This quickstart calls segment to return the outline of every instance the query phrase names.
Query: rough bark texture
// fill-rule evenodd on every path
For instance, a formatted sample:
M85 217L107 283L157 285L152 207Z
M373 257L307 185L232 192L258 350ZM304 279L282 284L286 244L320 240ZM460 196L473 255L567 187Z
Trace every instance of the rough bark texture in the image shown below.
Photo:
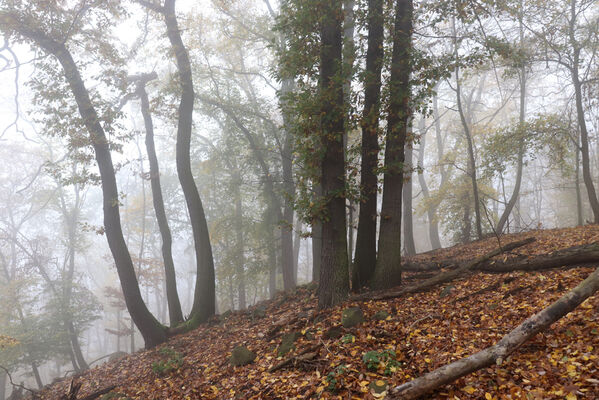
M194 94L191 66L188 53L182 41L175 10L175 0L166 0L162 11L167 29L167 33L177 64L181 89L181 97L178 112L178 119L176 155L177 172L186 201L193 233L197 265L196 286L193 305L190 316L192 326L205 321L215 313L215 274L211 243L204 211L200 196L191 170L190 147L193 120Z
M401 231L404 148L408 123L410 115L410 76L411 68L410 53L411 45L413 5L412 0L397 0L393 44L390 81L390 96L387 121L388 126L386 140L384 181L378 249L375 272L371 283L374 288L382 289L398 285L401 281Z
M343 85L340 79L342 59L342 11L341 2L336 0L327 0L323 2L320 32L321 36L319 93L321 100L321 137L324 153L321 163L322 188L325 205L326 218L322 219L322 246L320 282L318 292L320 308L329 307L346 299L349 288L345 205L345 168L343 138L344 128Z
M137 80L137 94L140 98L141 108L146 134L145 142L150 168L150 180L152 193L152 197L156 218L162 241L162 251L165 273L165 282L170 324L174 326L184 321L183 315L177 290L176 276L174 263L172 253L172 237L165 210L161 187L159 165L156 153L154 138L154 130L147 91L145 89L145 84L150 80L157 78L156 72L155 73L141 76Z
M377 171L379 147L378 140L380 109L381 75L383 56L384 24L383 11L383 0L368 0L368 46L366 58L366 69L364 81L364 108L361 122L362 138L360 179L361 197L359 212L354 263L352 271L352 289L357 290L369 282L374 272L376 253L377 197Z
M505 336L496 344L475 354L439 368L425 375L391 390L390 398L406 400L418 398L432 391L461 377L494 364L501 365L506 358L528 340L573 310L585 300L599 290L599 268L575 288L545 309L529 318Z
M471 261L466 263L458 268L440 273L431 278L412 286L403 287L399 289L382 292L368 293L358 296L354 296L353 300L361 300L365 299L374 300L381 300L399 297L408 294L420 292L427 290L431 288L451 281L461 276L470 271L475 270L477 266L504 252L526 245L535 241L535 238L528 238L523 240L509 243Z
M120 220L119 205L119 195L108 141L88 92L75 62L66 46L61 42L56 41L34 27L30 27L13 16L7 16L14 19L14 27L22 35L31 40L46 51L56 57L63 69L67 81L76 101L80 113L91 140L100 173L103 198L104 224L107 240L116 265L127 309L143 337L148 348L166 341L166 331L150 312L142 298L130 254L124 239Z

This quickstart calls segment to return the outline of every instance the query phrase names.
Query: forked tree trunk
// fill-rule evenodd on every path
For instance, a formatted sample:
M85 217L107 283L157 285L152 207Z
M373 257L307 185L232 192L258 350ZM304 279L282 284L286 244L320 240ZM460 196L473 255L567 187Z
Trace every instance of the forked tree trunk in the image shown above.
M100 173L103 198L104 224L107 240L116 265L126 305L129 312L144 338L147 347L152 347L166 341L166 330L149 311L142 298L130 254L124 239L120 220L119 203L119 194L108 141L95 108L91 100L77 66L65 44L54 40L36 27L31 27L13 15L5 15L9 22L14 22L13 29L17 30L21 35L31 40L50 54L56 57L62 67L67 81L75 99L84 124L89 134Z
M175 0L166 0L162 11L167 29L167 34L176 60L181 88L181 97L178 112L178 120L176 154L177 171L188 209L193 234L197 266L196 285L194 300L190 316L190 321L192 326L205 321L215 313L215 275L212 249L206 219L201 199L192 173L190 155L190 146L192 130L194 100L195 96L193 84L191 65L187 50L182 40L175 10Z
M391 93L388 110L383 195L377 260L375 272L372 281L372 287L382 289L398 285L401 281L401 235L402 195L404 160L404 147L410 114L410 82L411 64L410 57L412 30L413 0L397 0L390 79L389 84Z
M137 94L139 95L141 103L141 110L144 121L146 133L145 143L150 167L150 179L153 203L157 222L162 240L162 252L165 274L165 282L170 324L174 326L184 321L183 315L177 290L176 275L172 252L172 237L165 210L161 187L159 165L155 149L154 134L154 130L148 97L145 87L146 82L157 77L156 72L147 76L140 77L137 83Z
M559 319L566 315L599 290L599 267L580 284L551 305L540 312L528 318L494 345L470 356L439 368L423 376L392 389L390 398L405 400L415 399L431 392L442 386L471 373L494 364L501 365L506 358L528 340L546 329Z
M366 73L364 79L364 107L361 122L362 138L360 180L360 202L354 261L352 272L352 290L358 290L370 280L374 272L373 262L376 258L377 196L377 172L379 146L378 141L380 109L381 74L383 59L384 24L383 9L383 0L368 0L368 46L366 58Z
M322 190L325 203L326 218L321 221L322 229L321 269L318 293L318 304L320 308L330 307L346 299L349 287L346 224L345 201L345 165L343 140L344 130L343 84L340 78L342 73L342 3L337 0L324 0L322 6L322 15L320 30L321 40L319 93L321 104L321 127L320 138L324 152L320 165Z

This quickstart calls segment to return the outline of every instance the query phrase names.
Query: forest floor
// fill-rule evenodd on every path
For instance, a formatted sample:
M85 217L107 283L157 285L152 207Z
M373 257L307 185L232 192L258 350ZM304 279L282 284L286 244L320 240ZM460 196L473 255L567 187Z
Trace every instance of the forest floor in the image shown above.
M493 344L528 317L546 307L588 276L596 266L574 268L500 274L473 273L444 286L434 288L426 292L384 301L349 302L318 314L314 288L302 287L290 294L279 293L274 300L261 303L247 311L239 311L222 316L192 332L172 338L167 344L158 348L140 352L89 370L75 379L83 383L79 397L115 384L114 393L122 393L131 399L304 399L312 398L377 399L370 386L384 383L394 387L450 362L474 353ZM599 295L595 295L550 328L526 343L499 366L484 369L460 379L432 394L431 399L599 399ZM513 251L520 255L537 255L580 244L599 241L599 225L580 228L535 231L501 237L502 243L534 236L536 242ZM411 261L470 260L497 247L497 238L493 237L480 241L415 256ZM366 321L351 329L341 328L340 336L328 339L323 338L330 327L340 325L343 309L357 306L363 310ZM242 344L258 355L252 364L234 367L229 364L230 351ZM71 378L50 387L40 394L42 399L60 399L68 390ZM279 358L278 350L283 334L298 332L294 350ZM153 364L170 359L176 368L161 375L153 370ZM268 372L274 365L307 351L302 358L276 371ZM499 281L497 289L461 299ZM421 273L406 273L405 285L412 284ZM381 320L372 317L381 310L390 314ZM166 346L173 351L159 350Z

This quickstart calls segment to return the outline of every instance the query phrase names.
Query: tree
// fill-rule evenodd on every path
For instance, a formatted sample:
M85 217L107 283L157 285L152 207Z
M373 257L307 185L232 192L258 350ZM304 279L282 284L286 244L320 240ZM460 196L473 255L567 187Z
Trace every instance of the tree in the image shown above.
M83 124L89 135L89 140L94 150L102 185L104 220L105 233L116 265L128 310L143 336L147 346L152 347L166 340L166 331L150 312L142 299L130 254L124 239L121 226L119 208L119 196L110 149L110 145L98 114L75 61L63 39L57 39L51 35L57 32L48 33L41 29L45 26L29 16L25 17L17 9L3 8L0 12L0 28L5 33L11 36L18 35L29 42L34 44L55 58L60 63L72 94L75 99Z
M402 193L405 155L404 148L411 111L410 105L411 93L410 77L411 71L411 44L412 32L413 4L411 0L397 0L395 7L395 22L393 36L393 50L391 64L391 73L389 83L389 91L390 95L387 116L387 131L386 140L382 207L378 251L375 273L371 285L376 288L386 288L398 285L401 281L401 233Z
M344 300L347 295L349 287L345 203L345 164L343 138L345 133L344 124L345 117L343 96L342 69L343 32L342 27L342 2L338 0L323 0L320 9L320 70L319 91L321 127L320 138L323 148L323 153L320 165L322 193L324 205L324 214L322 220L322 237L321 270L318 292L319 300L319 307L324 308L334 305Z
M361 122L362 137L361 152L360 183L360 204L355 257L352 272L352 289L356 290L368 283L374 273L373 262L376 258L377 208L378 180L377 176L379 147L378 143L382 79L381 74L383 62L384 21L382 0L369 0L368 5L368 46L366 58L366 70L364 74L364 105Z

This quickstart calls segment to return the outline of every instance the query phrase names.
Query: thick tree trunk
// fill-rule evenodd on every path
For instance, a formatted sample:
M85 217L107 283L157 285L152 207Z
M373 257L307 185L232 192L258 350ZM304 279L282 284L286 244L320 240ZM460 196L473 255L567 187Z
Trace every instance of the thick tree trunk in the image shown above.
M444 385L452 382L459 378L486 367L496 364L501 365L506 358L528 340L549 327L555 322L572 311L580 304L599 290L599 268L575 288L545 309L527 319L505 336L496 344L484 350L437 369L421 377L391 390L392 398L406 400L415 399L427 394Z
M410 58L413 6L412 0L397 0L394 32L390 82L390 96L387 121L387 133L385 153L384 185L377 259L375 272L372 281L372 287L382 289L398 285L401 281L401 235L402 195L404 160L404 147L410 114L410 83L411 63Z
M165 0L163 11L168 37L176 60L181 88L181 98L178 113L178 120L176 154L177 170L189 213L193 233L197 267L196 286L193 305L190 315L191 326L205 321L215 313L215 275L212 249L205 215L201 199L191 170L190 149L193 116L194 98L195 97L193 83L191 65L187 50L182 40L175 10L175 0Z
M368 46L366 58L366 72L364 80L364 107L361 123L362 137L360 181L360 203L354 263L352 270L352 289L357 290L369 282L373 275L376 256L377 198L378 188L377 171L379 147L378 141L380 110L381 74L383 59L384 23L383 12L383 0L368 0Z
M102 184L104 219L104 224L107 240L116 265L126 305L131 315L143 336L147 347L152 347L166 340L166 331L150 312L142 298L130 254L124 239L120 222L119 203L119 194L108 141L102 126L79 71L70 53L64 44L53 40L35 27L30 27L15 18L19 33L35 42L47 52L55 56L62 66L68 83L77 103L84 124L89 133L99 169Z
M137 85L137 90L141 103L141 110L144 121L146 135L145 142L150 168L150 180L152 193L152 197L156 218L162 241L162 251L165 273L165 277L166 295L168 303L169 317L170 325L175 326L184 321L183 315L178 294L177 288L175 268L172 253L172 237L165 210L161 187L159 165L156 153L154 139L154 130L148 97L145 87L146 82L157 77L156 72L139 78Z
M406 255L410 256L416 254L416 251L414 239L413 216L412 198L413 194L413 183L412 179L413 175L413 163L412 165L413 149L411 141L406 144L405 155L406 160L404 169L407 176L404 180L403 187L403 208L404 242L404 250Z
M340 79L342 72L342 21L343 15L341 2L337 0L325 0L322 5L320 66L319 94L321 102L321 127L320 138L324 152L320 165L322 190L325 203L324 209L326 216L322 221L322 242L320 279L318 293L320 308L330 307L346 299L349 287L346 224L345 201L345 166L343 141L344 129L343 85Z

